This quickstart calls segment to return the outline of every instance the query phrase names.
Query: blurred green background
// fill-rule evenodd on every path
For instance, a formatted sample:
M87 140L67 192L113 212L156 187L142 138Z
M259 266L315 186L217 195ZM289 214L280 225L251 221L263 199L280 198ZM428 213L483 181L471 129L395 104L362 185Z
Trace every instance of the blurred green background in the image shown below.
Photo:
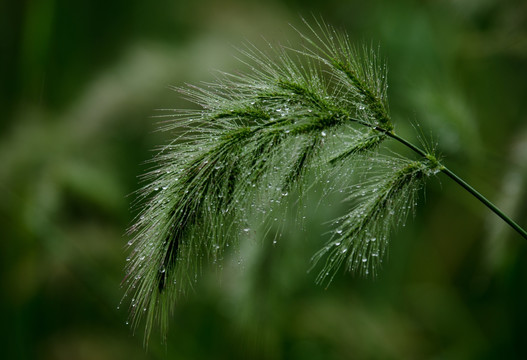
M522 0L373 1L305 0L232 1L122 0L9 0L0 2L0 182L1 358L10 359L527 359L527 243L458 186L442 176L428 184L414 219L392 237L390 254L378 279L373 281L341 274L327 290L314 284L315 273L307 273L309 259L328 237L323 223L343 211L337 198L318 208L310 206L305 233L288 226L277 246L242 244L243 268L229 267L220 274L207 269L194 294L182 300L171 321L171 330L165 345L156 334L145 351L141 327L134 333L126 323L126 305L120 305L127 229L136 211L129 208L139 179L156 146L167 142L171 135L157 132L156 109L190 106L167 86L213 80L213 68L233 72L243 67L236 59L234 47L248 41L256 44L285 43L298 37L288 24L300 25L300 16L319 15L338 28L346 29L355 41L379 44L389 64L390 106L399 133L412 138L412 124L420 122L423 134L436 140L448 166L497 203L522 226L527 228L527 3Z

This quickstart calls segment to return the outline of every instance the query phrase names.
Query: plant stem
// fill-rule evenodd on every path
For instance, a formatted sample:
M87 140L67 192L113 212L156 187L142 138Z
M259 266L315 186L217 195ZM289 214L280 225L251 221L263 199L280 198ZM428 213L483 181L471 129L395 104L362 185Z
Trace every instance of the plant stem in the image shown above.
M453 180L475 197L502 219L524 238L527 239L527 231L525 230L509 217L490 201L466 182L449 169L442 165L440 167L442 172ZM396 140L412 150L421 156L427 158L429 154L423 150L392 132L376 126L372 128Z
M515 222L481 194L457 175L447 168L443 166L442 171L444 173L473 195L474 196L500 217L515 230L527 240L527 232Z

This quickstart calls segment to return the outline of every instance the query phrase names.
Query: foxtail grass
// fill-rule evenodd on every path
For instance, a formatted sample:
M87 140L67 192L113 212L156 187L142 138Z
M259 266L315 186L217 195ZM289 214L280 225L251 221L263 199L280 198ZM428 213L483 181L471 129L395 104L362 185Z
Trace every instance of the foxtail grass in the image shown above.
M188 86L176 89L186 98L199 106L201 110L176 110L164 124L163 129L180 135L163 148L155 160L155 168L143 177L146 184L138 193L138 203L144 207L131 229L130 251L124 283L130 300L131 318L135 325L145 318L147 340L156 322L165 334L178 298L192 288L205 264L221 262L228 246L236 247L247 236L251 217L259 216L265 219L268 207L285 199L293 191L301 195L312 185L313 177L305 174L316 173L315 179L345 179L339 187L344 193L349 212L334 221L331 239L312 257L313 268L318 269L317 283L329 283L340 269L367 276L376 276L387 251L392 230L405 222L414 209L419 193L429 178L442 172L459 184L501 217L526 239L526 232L479 193L442 164L441 159L432 149L418 147L396 134L387 99L387 68L376 49L366 46L355 47L346 35L319 21L313 26L306 22L307 32L299 32L304 45L298 48L277 47L270 54L250 45L240 50L250 71L240 74L222 73L216 82L197 86ZM396 141L416 153L410 158L394 152L392 145ZM345 183L349 179L356 179L355 184Z

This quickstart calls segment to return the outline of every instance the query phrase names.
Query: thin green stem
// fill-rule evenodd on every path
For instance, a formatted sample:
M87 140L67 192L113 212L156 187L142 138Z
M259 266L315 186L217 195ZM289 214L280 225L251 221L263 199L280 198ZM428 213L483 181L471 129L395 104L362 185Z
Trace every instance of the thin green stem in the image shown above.
M466 182L446 167L441 164L440 169L443 173L452 179L481 202L502 219L524 238L527 239L527 231L525 230L514 221L490 201ZM429 154L420 148L401 137L390 131L377 126L372 126L362 121L355 119L352 120L364 125L371 127L375 130L380 132L394 139L407 147L416 153L423 157L428 158Z
M447 168L443 166L442 171L444 173L473 195L474 196L500 217L515 230L527 240L527 232L515 222L481 194L457 175Z
M427 158L429 154L423 150L411 143L405 139L397 135L391 131L388 131L384 129L378 127L374 127L374 129L381 132L403 144L415 152L423 157Z

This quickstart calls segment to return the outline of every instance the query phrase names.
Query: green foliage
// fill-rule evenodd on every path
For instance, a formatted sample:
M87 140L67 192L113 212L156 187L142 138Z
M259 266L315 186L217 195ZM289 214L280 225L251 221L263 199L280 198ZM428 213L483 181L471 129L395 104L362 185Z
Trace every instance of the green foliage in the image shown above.
M393 125L388 114L386 68L375 51L367 47L355 50L346 36L320 22L316 30L308 25L310 36L302 35L306 45L300 49L277 48L270 56L250 45L241 51L252 71L245 74L222 74L217 82L202 87L190 86L178 90L191 101L201 106L202 110L177 111L163 129L184 134L162 149L156 160L157 167L146 176L148 183L140 192L140 200L147 199L147 204L131 230L135 237L128 243L132 248L127 271L128 296L132 297L132 318L136 323L146 315L146 338L157 320L165 333L168 326L168 314L173 312L177 297L186 291L196 281L203 263L221 262L226 248L248 237L250 219L255 216L266 217L271 206L287 200L288 193L294 191L300 193L310 186L311 172L317 180L328 179L328 191L343 191L350 205L349 213L336 221L333 237L313 258L315 266L323 257L326 262L318 277L319 282L330 281L341 266L353 272L375 275L387 250L389 233L392 226L403 223L414 206L416 195L426 178L440 170L440 165L432 154L416 160L408 160L394 153L381 154L378 147L389 137L393 137Z

